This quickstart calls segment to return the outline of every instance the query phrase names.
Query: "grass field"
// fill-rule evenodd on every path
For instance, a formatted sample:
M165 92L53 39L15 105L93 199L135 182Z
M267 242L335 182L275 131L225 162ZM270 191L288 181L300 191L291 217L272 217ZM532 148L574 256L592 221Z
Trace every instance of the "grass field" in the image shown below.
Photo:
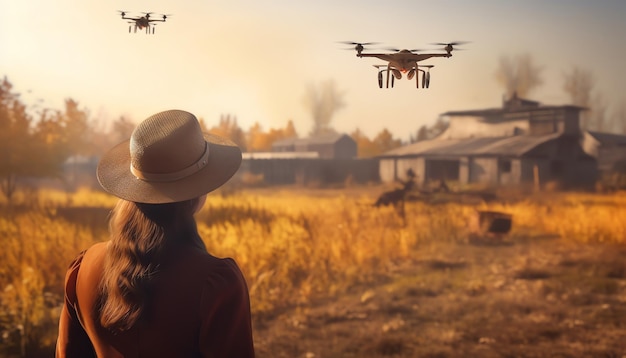
M229 195L211 194L204 209L198 214L199 230L211 253L236 258L249 284L254 317L255 341L260 357L345 357L384 356L407 357L510 356L549 357L558 356L621 357L626 351L621 342L626 314L626 264L623 259L626 248L626 194L544 193L539 195L511 197L487 203L480 201L461 202L443 197L432 202L407 201L404 220L392 207L373 208L371 204L384 187L359 187L346 190L300 190L292 188L237 191ZM3 259L0 263L0 356L49 356L56 334L56 325L62 294L62 279L69 261L82 249L107 238L106 216L116 199L101 193L84 190L71 194L48 191L20 195L12 207L1 203L0 238L3 243ZM513 229L503 242L479 245L468 243L468 226L478 210L496 210L513 214Z

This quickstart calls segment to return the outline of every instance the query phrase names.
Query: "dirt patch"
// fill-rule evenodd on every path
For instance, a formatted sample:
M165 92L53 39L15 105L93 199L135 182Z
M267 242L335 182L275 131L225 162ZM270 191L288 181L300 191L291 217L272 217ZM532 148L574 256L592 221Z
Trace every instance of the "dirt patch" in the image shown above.
M254 317L255 341L259 357L568 357L621 357L626 355L626 291L624 246L575 244L552 238L535 238L512 242L508 245L488 246L449 243L429 244L415 253L415 260L401 264L391 277L372 285L355 287L348 292L334 297L328 297L263 318Z

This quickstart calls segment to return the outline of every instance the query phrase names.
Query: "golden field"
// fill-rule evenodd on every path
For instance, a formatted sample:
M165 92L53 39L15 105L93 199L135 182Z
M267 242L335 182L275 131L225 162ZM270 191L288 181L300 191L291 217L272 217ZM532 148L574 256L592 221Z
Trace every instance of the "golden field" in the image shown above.
M446 200L435 203L412 201L406 203L404 220L392 207L372 208L375 197L383 191L383 187L362 187L345 190L307 190L287 189L241 190L228 195L217 193L210 195L205 208L197 215L199 231L211 253L221 257L234 257L244 273L249 285L260 355L268 340L262 327L281 312L304 307L323 298L348 296L354 288L380 283L410 263L423 262L434 250L455 247L457 260L468 245L468 225L478 209L502 211L513 215L513 228L506 241L514 244L532 238L537 242L558 238L559 242L593 246L610 245L619 247L626 242L626 194L601 195L582 193L545 193L518 197L514 200L464 203ZM2 304L0 315L0 356L45 356L54 344L65 269L75 255L93 243L107 239L106 214L116 201L104 193L82 190L70 194L49 190L19 195L11 206L1 202L0 233L2 256L0 263L0 297ZM377 351L380 356L411 356L408 349L398 351ZM479 291L488 284L473 277L463 278ZM458 328L449 332L451 341L462 330ZM425 281L437 277L442 272L433 272Z

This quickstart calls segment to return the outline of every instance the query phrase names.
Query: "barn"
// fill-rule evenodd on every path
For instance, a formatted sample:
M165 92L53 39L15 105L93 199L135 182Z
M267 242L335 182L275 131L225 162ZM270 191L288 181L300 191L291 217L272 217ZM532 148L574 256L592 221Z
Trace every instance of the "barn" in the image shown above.
M292 138L275 142L272 147L272 152L260 153L244 153L241 172L263 177L263 183L270 185L287 185L291 184L308 185L324 185L351 182L359 183L378 182L378 158L363 159L357 158L357 144L348 134L328 134L328 135L305 138Z
M272 152L318 152L319 158L328 159L349 159L356 158L357 154L357 144L353 138L346 134L334 133L324 135L308 137L309 138L292 138L276 141L272 146Z
M514 97L504 102L502 108L448 112L442 114L449 123L448 129L434 139L421 141L389 151L380 157L380 177L383 182L390 182L403 178L405 172L410 168L417 174L417 179L420 184L441 180L454 181L464 184L477 183L493 185L516 185L526 183L557 181L564 187L593 187L598 176L597 160L586 152L581 144L580 113L584 108L570 105L558 106L543 106L538 102Z

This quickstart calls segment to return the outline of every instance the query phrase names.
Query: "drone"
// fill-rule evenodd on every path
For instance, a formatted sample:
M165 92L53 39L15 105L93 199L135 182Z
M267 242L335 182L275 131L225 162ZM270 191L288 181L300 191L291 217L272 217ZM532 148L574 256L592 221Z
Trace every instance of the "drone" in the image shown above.
M442 49L445 53L423 53L424 50L414 49L388 49L389 53L363 53L365 46L376 44L372 42L362 43L348 41L341 43L353 45L357 53L356 56L360 58L367 57L374 57L387 62L387 65L373 65L378 71L378 82L379 88L383 88L383 84L386 88L393 87L395 79L401 80L405 73L408 80L416 79L416 87L420 88L419 74L422 73L421 79L422 88L429 88L431 75L429 70L435 65L418 65L419 62L435 57L443 57L448 58L452 56L452 51L456 49L455 46L464 44L468 42L433 43L432 45L444 46ZM386 82L383 83L383 73L386 73Z
M132 17L126 17L126 12L117 10L121 14L121 18L125 20L131 20L126 22L132 25L129 25L129 34L134 26L134 31L136 34L137 29L141 30L145 28L146 30L146 34L154 34L156 25L158 25L153 22L165 22L170 15L161 14L161 18L156 19L150 18L152 12L143 12L144 16Z

